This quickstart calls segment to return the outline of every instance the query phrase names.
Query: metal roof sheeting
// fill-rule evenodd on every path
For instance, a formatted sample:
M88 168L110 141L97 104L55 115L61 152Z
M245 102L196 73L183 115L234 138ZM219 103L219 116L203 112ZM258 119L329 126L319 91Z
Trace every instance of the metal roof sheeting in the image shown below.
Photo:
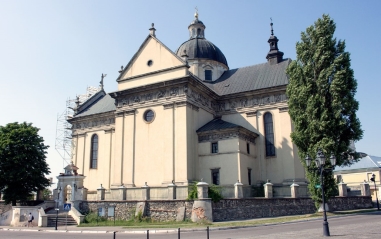
M349 166L340 166L339 168L337 165L334 171L336 172L341 171L357 170L360 169L377 168L381 168L381 157L373 156L368 155L368 156L362 158L357 162L356 162Z
M220 95L225 95L261 89L285 85L289 84L289 80L286 74L286 70L288 66L291 62L291 59L285 59L285 60L277 64L272 65L268 63L264 63L251 66L234 69L227 71L217 80L213 82L202 82L206 85Z
M113 111L115 111L116 110L115 101L110 95L107 94L100 98L91 105L84 109L79 112L79 114L75 115L75 118L85 116L102 113Z

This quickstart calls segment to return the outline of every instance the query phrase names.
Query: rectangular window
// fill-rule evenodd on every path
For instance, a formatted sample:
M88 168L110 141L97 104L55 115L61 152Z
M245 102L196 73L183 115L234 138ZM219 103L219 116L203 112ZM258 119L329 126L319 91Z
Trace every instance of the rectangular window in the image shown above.
M220 183L220 178L219 169L211 169L212 183L212 184L219 185Z
M212 81L212 70L205 70L205 80L210 81Z
M252 169L250 168L248 168L248 183L250 186L252 182L251 181L251 175Z
M342 175L337 175L336 178L337 183L341 183L342 179Z
M218 153L218 142L213 142L211 145L211 152L214 153Z
M247 154L250 154L250 145L251 144L247 143Z

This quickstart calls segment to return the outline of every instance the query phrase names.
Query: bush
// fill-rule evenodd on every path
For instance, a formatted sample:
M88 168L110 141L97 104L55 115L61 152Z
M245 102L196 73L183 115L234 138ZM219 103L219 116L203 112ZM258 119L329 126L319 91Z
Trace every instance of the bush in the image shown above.
M85 215L84 222L87 223L95 223L100 222L107 221L107 218L105 217L100 217L94 212L90 212L89 214Z
M223 199L221 192L221 187L213 184L208 187L208 197L212 199L213 202L217 202ZM187 200L194 200L198 198L197 191L197 186L198 182L197 181L193 181L188 187L188 195Z

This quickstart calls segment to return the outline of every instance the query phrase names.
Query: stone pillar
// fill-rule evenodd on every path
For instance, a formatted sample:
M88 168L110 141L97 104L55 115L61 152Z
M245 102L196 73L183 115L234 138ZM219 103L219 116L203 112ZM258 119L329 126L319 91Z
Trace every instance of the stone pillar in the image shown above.
M297 184L295 184L294 180L293 183L290 187L291 189L291 197L294 198L298 198L299 196L299 185Z
M119 194L119 198L117 199L122 200L126 200L126 192L127 188L124 186L122 185L118 187Z
M176 186L172 180L172 183L168 185L168 200L172 200L176 199Z
M145 182L145 184L142 188L142 196L143 200L150 200L150 188L147 184L147 182Z
M347 184L346 184L342 181L338 184L339 196L344 197L348 196L347 195Z
M364 180L364 182L360 184L361 188L361 195L364 196L371 196L370 191L370 187L368 183Z
M203 199L208 198L208 184L205 182L201 182L197 183L197 191L198 199Z
M273 198L273 186L272 188L273 184L269 182L271 181L269 180L268 179L266 184L264 184L265 198Z
M243 198L243 184L238 181L240 180L237 180L237 181L234 185L235 198Z
M97 189L97 200L105 200L105 189L102 185L101 183L100 188Z
M194 200L193 206L192 209L191 220L194 222L204 221L208 221L212 222L213 220L212 207L212 202L210 198L208 198L208 185L206 182L202 182L202 179L197 185L197 191L198 199Z

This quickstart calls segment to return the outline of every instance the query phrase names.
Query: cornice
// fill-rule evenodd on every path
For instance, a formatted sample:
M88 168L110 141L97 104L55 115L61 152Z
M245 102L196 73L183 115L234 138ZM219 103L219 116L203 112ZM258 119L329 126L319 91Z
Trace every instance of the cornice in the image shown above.
M281 113L284 112L288 112L288 109L290 108L286 107L281 107L283 108L279 108L279 112Z
M255 144L255 140L259 135L245 128L241 127L237 128L218 130L214 130L196 133L198 134L198 140L200 143L203 142L213 142L221 140L225 140L234 138L238 138L252 143Z
M180 65L178 66L172 67L151 72L134 76L123 79L118 79L117 82L122 82L138 78L144 77L150 75L152 75L160 73L172 71L174 70L183 68L187 69L190 67L186 65Z
M72 123L72 130L89 128L93 128L97 127L113 125L115 124L115 118L114 114L104 115L100 115L94 114L96 115L92 115L92 117L81 118L81 119Z

